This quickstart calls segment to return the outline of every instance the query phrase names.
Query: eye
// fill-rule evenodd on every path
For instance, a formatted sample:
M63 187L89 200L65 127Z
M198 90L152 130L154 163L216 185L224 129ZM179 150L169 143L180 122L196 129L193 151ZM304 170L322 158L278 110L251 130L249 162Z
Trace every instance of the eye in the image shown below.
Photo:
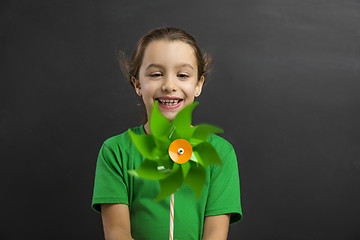
M149 76L153 78L157 78L163 76L163 74L161 73L153 73L149 75Z
M177 76L182 79L186 79L190 77L189 76L188 74L178 74Z

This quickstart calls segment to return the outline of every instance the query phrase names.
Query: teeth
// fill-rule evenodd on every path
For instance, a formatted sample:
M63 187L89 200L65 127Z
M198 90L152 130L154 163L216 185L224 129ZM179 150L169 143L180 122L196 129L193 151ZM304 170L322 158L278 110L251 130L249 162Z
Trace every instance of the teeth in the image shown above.
M160 102L163 104L167 105L171 105L178 104L180 100L166 99L167 100L159 99L159 103Z

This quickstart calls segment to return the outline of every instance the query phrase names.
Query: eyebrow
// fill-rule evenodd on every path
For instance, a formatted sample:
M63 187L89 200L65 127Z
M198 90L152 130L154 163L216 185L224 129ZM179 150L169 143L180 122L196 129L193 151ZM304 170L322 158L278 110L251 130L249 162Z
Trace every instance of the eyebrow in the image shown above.
M193 70L195 69L189 64L187 63L183 63L185 64L180 64L176 66L179 67L189 67Z
M162 68L164 67L160 64L150 64L144 69L146 70L152 67ZM189 67L193 70L195 69L192 67L193 66L187 63L185 63L183 64L176 65L176 67Z
M162 65L158 64L150 64L144 69L146 70L152 67L160 68L164 67Z

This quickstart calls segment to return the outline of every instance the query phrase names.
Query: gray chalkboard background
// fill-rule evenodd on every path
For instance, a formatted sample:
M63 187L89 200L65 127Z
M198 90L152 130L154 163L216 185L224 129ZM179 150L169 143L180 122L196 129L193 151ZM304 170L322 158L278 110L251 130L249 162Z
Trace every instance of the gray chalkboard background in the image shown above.
M223 136L233 144L238 156L244 219L230 228L229 239L315 239L360 239L360 2L356 0L305 0L161 1L137 0L97 1L7 0L0 3L0 81L1 129L1 239L102 239L101 217L90 209L95 166L98 150L104 140L140 123L141 116L134 93L122 75L116 60L117 51L121 49L130 54L139 38L151 28L168 25L184 28L196 37L200 45L214 57L214 69L200 98L200 105L194 112L195 123L205 122L221 126L226 130Z

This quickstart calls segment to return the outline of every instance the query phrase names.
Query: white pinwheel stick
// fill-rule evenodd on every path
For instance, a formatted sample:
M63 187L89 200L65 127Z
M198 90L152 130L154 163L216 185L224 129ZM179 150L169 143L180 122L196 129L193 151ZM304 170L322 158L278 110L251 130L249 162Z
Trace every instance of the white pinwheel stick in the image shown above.
M170 223L169 236L169 240L173 240L174 226L174 194L171 194L170 199Z

